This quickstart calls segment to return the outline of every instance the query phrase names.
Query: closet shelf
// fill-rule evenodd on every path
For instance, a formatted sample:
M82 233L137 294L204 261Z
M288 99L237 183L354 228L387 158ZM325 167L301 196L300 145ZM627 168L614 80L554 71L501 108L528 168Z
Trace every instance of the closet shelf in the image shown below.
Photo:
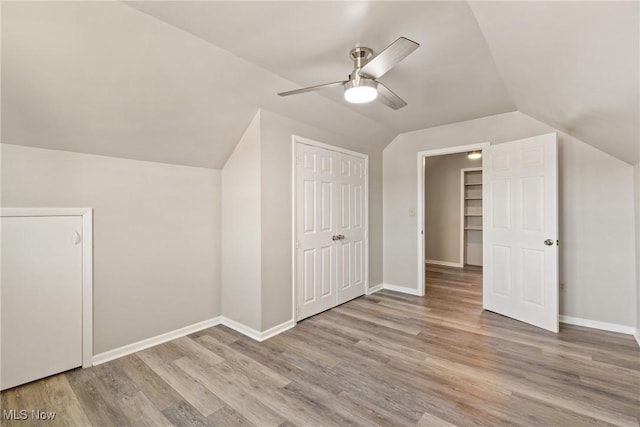
M468 186L482 186L482 183L466 183L463 185Z
M476 231L482 231L482 228L480 227L466 227L463 229L467 230Z
M482 197L465 197L465 200L482 200Z
M471 217L482 217L482 214L471 214L465 213L464 216Z

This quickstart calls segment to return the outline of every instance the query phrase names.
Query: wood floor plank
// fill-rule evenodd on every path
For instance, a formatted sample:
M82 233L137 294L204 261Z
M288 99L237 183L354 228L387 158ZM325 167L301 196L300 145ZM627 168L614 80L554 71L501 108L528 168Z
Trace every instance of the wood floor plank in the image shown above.
M211 414L207 419L211 426L245 427L257 427L243 416L243 415L228 406L226 406Z
M140 358L136 353L119 359L115 361L120 367L131 379L137 386L153 403L160 411L170 406L180 403L184 398L179 392L170 385L157 374L145 363Z
M220 399L203 385L173 364L177 361L166 363L152 348L141 352L137 354L154 372L164 380L183 397L187 402L198 410L205 417L216 411L224 406ZM194 358L201 358L199 354L195 354ZM182 404L181 401L178 405Z
M179 426L204 427L211 427L211 425L208 421L202 414L186 401L182 401L176 405L173 405L163 410L162 415L166 417L170 421L172 425Z
M254 424L267 427L272 426L278 426L286 422L286 418L272 410L259 400L250 395L233 381L219 375L217 371L206 367L201 366L197 363L187 358L182 358L174 363L193 378L198 378L201 383L222 400L225 404L241 414Z
M427 265L425 298L386 290L360 298L300 322L297 327L260 343L224 326L216 326L89 369L79 369L0 392L2 408L57 411L56 422L1 420L2 427L39 425L152 426L407 426L638 426L640 417L640 348L631 336L563 324L558 335L481 309L482 269L475 268L460 269Z

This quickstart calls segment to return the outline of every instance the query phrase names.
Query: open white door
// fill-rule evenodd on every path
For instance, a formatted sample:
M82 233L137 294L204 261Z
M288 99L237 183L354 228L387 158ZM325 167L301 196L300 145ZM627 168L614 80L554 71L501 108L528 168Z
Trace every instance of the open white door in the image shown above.
M483 200L484 235L483 308L558 333L559 303L558 264L557 138L555 133L534 137L491 146L483 150Z

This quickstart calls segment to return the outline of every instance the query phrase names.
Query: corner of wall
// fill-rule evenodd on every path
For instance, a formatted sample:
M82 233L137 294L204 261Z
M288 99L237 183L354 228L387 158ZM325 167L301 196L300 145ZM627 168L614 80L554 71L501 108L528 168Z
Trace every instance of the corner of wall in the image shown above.
M222 285L221 312L222 316L254 330L260 330L262 325L261 314L262 307L260 303L262 290L261 275L261 220L261 135L260 130L261 110L258 110L222 169L222 257L221 267Z

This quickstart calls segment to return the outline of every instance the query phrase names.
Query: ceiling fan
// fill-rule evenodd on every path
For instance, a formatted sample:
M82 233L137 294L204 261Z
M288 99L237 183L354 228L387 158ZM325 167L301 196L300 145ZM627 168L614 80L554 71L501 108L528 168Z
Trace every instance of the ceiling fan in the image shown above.
M348 80L335 82L279 93L280 96L286 96L309 92L331 87L343 86L345 100L351 103L363 103L370 102L377 98L384 104L395 110L400 109L408 104L383 84L377 80L390 70L411 53L418 48L419 44L404 37L400 37L372 59L373 51L366 47L356 47L350 51L350 56L354 63L354 69L349 76Z

